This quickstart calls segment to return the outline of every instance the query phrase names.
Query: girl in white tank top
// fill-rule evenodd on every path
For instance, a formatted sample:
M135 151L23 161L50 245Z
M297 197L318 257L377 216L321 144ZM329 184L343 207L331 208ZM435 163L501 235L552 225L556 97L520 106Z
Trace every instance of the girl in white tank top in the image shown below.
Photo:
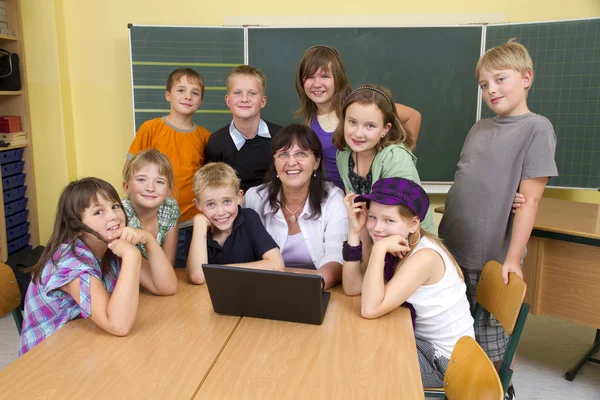
M385 178L374 183L371 194L359 196L350 193L345 199L348 215L349 230L348 241L344 243L343 289L347 295L362 295L361 311L364 318L376 318L384 315L404 304L413 309L415 314L414 328L423 385L428 387L441 385L449 357L458 339L465 335L474 337L473 322L465 292L466 288L461 270L440 240L421 229L420 224L428 210L429 200L421 186L410 180L402 178ZM365 226L373 242L372 248L363 247L359 237Z

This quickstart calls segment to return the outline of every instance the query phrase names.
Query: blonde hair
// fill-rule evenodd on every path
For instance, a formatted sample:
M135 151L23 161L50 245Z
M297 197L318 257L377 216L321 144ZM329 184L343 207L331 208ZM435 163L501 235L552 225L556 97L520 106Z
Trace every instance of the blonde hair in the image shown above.
M528 71L532 71L531 85L525 90L529 90L533 84L533 63L530 55L527 49L521 44L517 42L514 37L503 44L487 50L483 56L478 61L475 71L476 80L479 80L480 73L482 69L491 70L496 70L509 69L517 71L523 75Z
M338 150L343 151L346 149L346 142L344 132L344 124L347 110L350 105L357 103L364 105L369 105L373 104L379 108L383 114L383 125L391 124L391 127L387 134L379 141L376 147L377 152L392 144L403 144L409 149L414 143L414 138L411 132L403 126L399 118L391 92L386 88L378 85L370 84L368 85L363 85L350 93L343 105L340 121L333 135L332 141L334 145Z
M240 180L235 170L227 164L222 162L216 162L212 163L209 163L200 168L194 175L193 190L196 198L208 187L232 187L237 193L240 189Z
M190 68L183 68L172 71L167 80L166 89L167 92L171 92L172 86L179 82L183 77L187 78L188 82L198 84L201 90L201 99L203 99L205 88L205 84L203 79L201 75L196 71Z
M266 89L267 83L266 78L263 72L259 69L253 66L249 65L239 65L230 71L228 75L226 80L226 84L227 92L229 92L231 88L231 78L236 75L243 75L255 77L259 81L261 88L262 95L266 94Z
M341 112L344 99L351 91L350 83L339 52L333 47L321 45L311 47L305 51L297 70L296 77L296 89L300 99L300 107L294 114L294 119L302 119L302 124L306 125L310 125L316 117L317 113L317 106L307 95L304 89L304 82L321 68L331 73L334 79L334 93L331 100L335 111L338 118L341 119Z
M464 281L464 276L462 271L457 262L454 258L450 252L439 238L422 229L419 224L418 237L416 243L412 243L413 237L417 233L409 235L408 239L411 249L402 259L396 268L400 267L405 259L406 260L416 246L416 244L422 237L426 237L432 241L436 244L443 250L444 250L452 262L460 278ZM409 220L417 216L407 206L400 204L402 205L398 205L398 211L401 217L406 220Z
M123 171L123 178L125 182L130 183L136 173L142 168L148 165L154 165L157 167L159 174L165 177L169 188L172 189L174 185L174 176L172 166L167 156L166 156L158 150L153 148L149 148L139 152L128 162Z

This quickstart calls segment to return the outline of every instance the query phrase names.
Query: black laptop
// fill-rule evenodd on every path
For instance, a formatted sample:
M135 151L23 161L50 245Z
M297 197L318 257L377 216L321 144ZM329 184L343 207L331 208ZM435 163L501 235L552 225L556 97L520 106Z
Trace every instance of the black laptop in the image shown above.
M221 314L271 319L320 325L324 317L331 293L321 291L322 277L317 275L243 268L206 264L202 265L214 311Z

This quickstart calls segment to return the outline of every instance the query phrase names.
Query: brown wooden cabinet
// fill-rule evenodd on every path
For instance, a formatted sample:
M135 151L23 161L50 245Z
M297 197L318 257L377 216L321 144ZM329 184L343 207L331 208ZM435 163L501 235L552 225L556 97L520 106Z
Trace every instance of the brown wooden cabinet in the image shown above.
M20 144L0 149L2 151L18 148L23 148L23 155L25 179L24 183L26 187L24 195L27 199L29 244L34 247L39 244L37 220L33 157L31 146L33 136L30 125L27 92L26 65L24 58L19 0L3 0L6 5L6 23L9 29L14 30L14 36L0 32L0 48L19 55L20 62L21 90L17 91L0 91L0 115L16 115L21 117L21 130L27 134L27 144ZM3 194L0 198L0 260L4 261L8 258L7 223L4 198L6 193L0 179L0 189ZM4 11L0 10L1 17Z

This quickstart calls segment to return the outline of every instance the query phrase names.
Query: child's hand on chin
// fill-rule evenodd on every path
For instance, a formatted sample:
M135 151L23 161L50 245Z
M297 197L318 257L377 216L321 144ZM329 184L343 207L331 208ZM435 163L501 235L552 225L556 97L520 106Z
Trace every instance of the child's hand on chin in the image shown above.
M402 258L410 249L407 239L399 235L391 235L387 237L376 242L375 245L380 248L384 251L393 255L393 256Z
M193 219L193 224L196 226L201 226L208 232L214 233L214 227L209 220L204 214L200 213L196 215L195 215Z
M108 245L108 247L117 257L124 258L129 254L140 257L140 253L138 249L128 241L121 239L117 239L112 241Z
M128 227L124 227L118 239L124 240L128 242L133 245L142 244L144 245L148 243L148 241L152 239L152 237L149 232L139 229Z

